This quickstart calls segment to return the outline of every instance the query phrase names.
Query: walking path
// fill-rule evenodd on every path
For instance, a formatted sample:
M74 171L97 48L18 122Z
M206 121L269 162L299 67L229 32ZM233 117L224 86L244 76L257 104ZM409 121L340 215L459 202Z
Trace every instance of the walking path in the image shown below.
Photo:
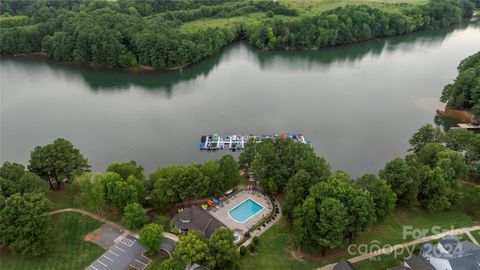
M469 232L480 230L480 226L474 226L472 227L452 230L438 234L421 238L408 242L381 249L377 251L371 253L363 254L359 256L348 259L349 262L356 263L368 259L384 254L393 252L398 249L409 247L413 245L421 244L427 242L439 239L448 235L456 235L467 234L471 238L473 243L477 242L474 237ZM332 270L335 264L329 264L331 265L324 266L316 269L319 270Z
M54 215L59 213L70 212L74 212L82 214L99 221L108 224L113 227L119 229L119 230L127 232L128 234L136 236L138 234L131 231L120 224L111 221L101 216L81 209L73 208L63 208L65 209L61 209L50 212L49 215ZM180 241L179 240L178 236L171 233L165 232L163 234L164 238L168 238L176 242Z

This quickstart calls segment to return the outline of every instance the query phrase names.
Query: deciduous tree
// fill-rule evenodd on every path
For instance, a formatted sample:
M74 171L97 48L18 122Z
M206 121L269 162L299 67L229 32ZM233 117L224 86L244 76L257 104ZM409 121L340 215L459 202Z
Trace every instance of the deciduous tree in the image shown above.
M124 215L123 218L125 226L130 229L136 229L140 228L149 221L148 217L145 211L142 206L138 203L130 203L125 206L125 207L123 211Z
M161 241L163 238L163 230L161 225L155 223L151 223L146 225L141 229L141 230L139 235L141 244L146 248L147 252L151 255L155 254L156 252L160 250L160 245Z
M44 146L38 146L31 152L30 161L28 168L31 171L47 181L52 189L60 187L65 179L70 179L90 169L87 160L74 145L65 139L61 138L56 140L52 143Z
M37 193L27 193L22 195L16 193L6 200L3 208L0 212L0 238L1 242L6 244L16 253L27 256L38 256L46 252L45 245L48 240L52 225L48 212L53 207L49 200L45 198L43 194Z

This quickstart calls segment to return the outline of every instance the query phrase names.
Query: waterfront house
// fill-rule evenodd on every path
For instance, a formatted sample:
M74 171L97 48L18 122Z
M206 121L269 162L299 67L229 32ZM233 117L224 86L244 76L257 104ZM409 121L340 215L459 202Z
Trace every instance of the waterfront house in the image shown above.
M403 262L402 265L395 267L387 269L389 270L436 270L425 258L414 255L412 255L412 256Z
M420 255L424 258L437 270L480 270L480 246L469 241L461 241L452 236L446 236L438 240L437 244L427 243L423 245L420 251Z

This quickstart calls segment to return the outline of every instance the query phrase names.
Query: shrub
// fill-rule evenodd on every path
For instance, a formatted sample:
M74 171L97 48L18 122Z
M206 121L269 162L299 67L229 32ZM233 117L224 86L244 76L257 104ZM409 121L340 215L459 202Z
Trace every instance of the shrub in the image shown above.
M257 248L256 244L252 242L252 243L249 244L248 249L250 252L251 253L255 253L257 249Z
M252 243L255 243L253 244L258 245L259 239L257 236L254 236L252 239Z
M241 246L240 248L240 252L239 252L241 256L247 255L246 254L247 252L247 248L245 246Z
M172 231L171 218L170 218L167 216L160 215L155 218L155 223L161 224L163 227L164 231L168 231L168 232Z

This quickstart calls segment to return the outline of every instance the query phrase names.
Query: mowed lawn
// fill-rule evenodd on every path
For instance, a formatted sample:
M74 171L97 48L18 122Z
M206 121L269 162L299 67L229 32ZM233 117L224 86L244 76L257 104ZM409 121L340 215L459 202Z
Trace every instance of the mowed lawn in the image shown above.
M282 218L278 223L274 225L267 231L259 237L258 252L254 255L246 255L240 258L240 263L241 269L293 269L298 270L309 269L307 270L315 269L319 264L313 261L297 259L292 255L294 245L291 241L293 240L289 225L285 218Z
M309 14L317 14L324 11L334 9L341 6L350 5L356 5L365 4L374 7L393 11L405 6L405 4L415 5L420 4L425 4L429 2L429 0L313 0L279 0L280 3L288 7L294 8L302 13Z
M397 244L413 240L412 236L403 237L404 226L408 226L414 229L424 230L426 236L431 235L440 231L473 226L480 224L480 219L466 214L468 206L468 202L464 198L454 209L436 213L429 213L425 210L414 208L407 208L397 209L394 214L382 222L373 226L368 232L363 233L355 239L354 244L358 245L363 244L370 244L375 241L373 244L379 245L388 244ZM326 256L321 256L318 254L303 254L300 252L293 252L296 250L295 239L287 220L282 219L279 224L275 225L260 237L259 250L257 255L242 257L240 261L243 269L310 269L339 261L342 258L352 258L360 254L349 254L346 248L335 250L328 252ZM393 266L400 262L391 255L382 255L378 261L366 261L359 264L359 269L387 269L383 266ZM463 185L464 192L468 194L470 187ZM371 268L374 264L377 267Z
M471 231L472 236L476 239L479 244L480 242L480 230L472 232Z
M313 0L280 0L279 2L284 5L298 11L299 15L317 15L325 11L348 5L356 5L365 4L380 9L392 11L397 11L403 8L407 5L427 4L431 0ZM255 12L241 16L222 18L203 18L183 23L178 28L183 32L193 32L208 28L231 28L238 24L242 24L250 26L261 24L267 19L266 12ZM288 16L276 14L274 18L288 21L300 19L300 16Z
M36 258L27 258L15 255L6 248L0 252L1 270L38 270L53 269L60 270L83 269L98 257L105 252L102 248L92 243L82 240L85 235L103 225L97 221L77 213L62 213L53 216L53 230L50 239L47 244L47 252L44 256Z

